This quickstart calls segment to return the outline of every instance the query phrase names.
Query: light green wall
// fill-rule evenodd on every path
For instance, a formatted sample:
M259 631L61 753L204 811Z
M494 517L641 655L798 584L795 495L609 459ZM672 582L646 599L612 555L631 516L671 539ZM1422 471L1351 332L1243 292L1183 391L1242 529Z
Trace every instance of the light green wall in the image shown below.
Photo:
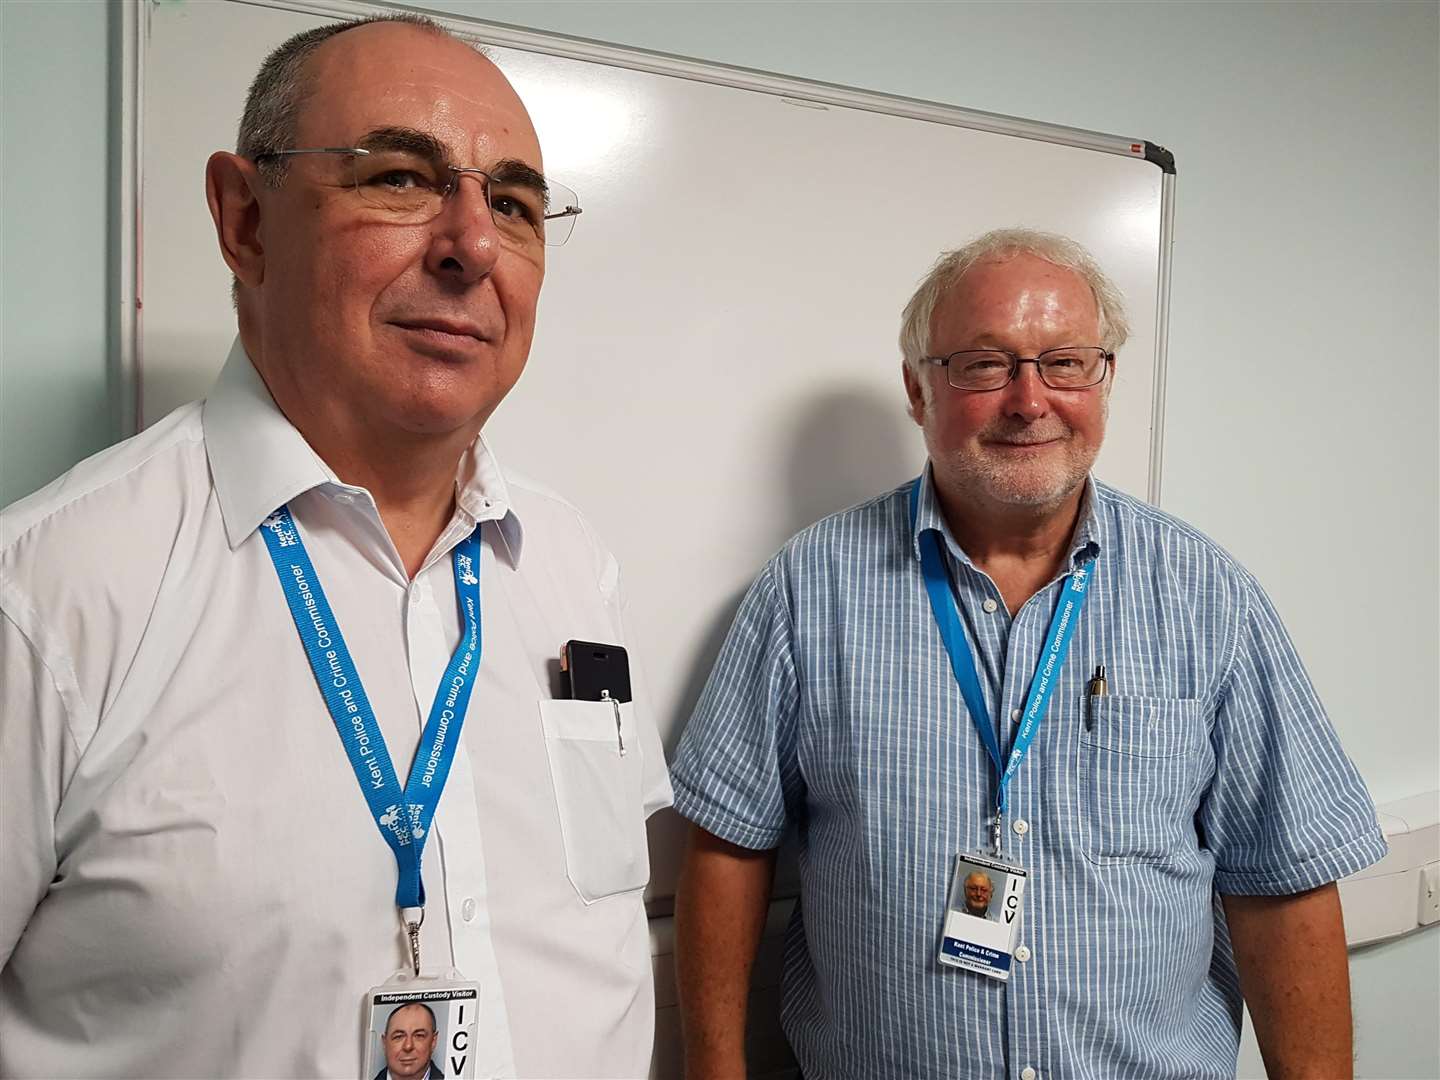
M1216 536L1257 572L1290 624L1342 735L1380 802L1435 788L1440 754L1433 669L1440 644L1434 601L1439 592L1440 478L1436 408L1440 393L1440 251L1440 10L1435 3L631 3L449 2L448 10L497 21L1149 139L1175 150L1179 176L1162 503ZM115 280L107 242L109 20L99 2L36 3L0 1L0 74L3 84L0 184L0 503L11 501L109 441L114 432L108 377L108 299ZM1360 1075L1375 1078L1440 1076L1440 933L1434 930L1353 956ZM1340 386L1305 379L1307 354L1353 349L1356 376ZM930 197L921 163L886 163L892 187ZM872 170L863 156L836 169Z
M53 478L76 461L114 441L119 432L109 393L109 293L114 276L109 255L109 21L104 4L0 1L0 506Z

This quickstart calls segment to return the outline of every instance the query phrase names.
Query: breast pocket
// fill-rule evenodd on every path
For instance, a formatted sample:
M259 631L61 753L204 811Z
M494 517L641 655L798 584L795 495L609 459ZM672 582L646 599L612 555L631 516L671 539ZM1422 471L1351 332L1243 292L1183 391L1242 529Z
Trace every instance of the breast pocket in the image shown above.
M1146 697L1108 696L1091 699L1090 724L1081 737L1079 772L1082 835L1087 856L1096 862L1110 864L1165 860L1193 841L1198 751L1205 732L1199 700Z
M648 880L649 869L643 806L643 761L632 703L620 704L618 731L614 706L608 702L543 700L539 704L555 800L562 832L568 878L587 905L606 897L643 888Z

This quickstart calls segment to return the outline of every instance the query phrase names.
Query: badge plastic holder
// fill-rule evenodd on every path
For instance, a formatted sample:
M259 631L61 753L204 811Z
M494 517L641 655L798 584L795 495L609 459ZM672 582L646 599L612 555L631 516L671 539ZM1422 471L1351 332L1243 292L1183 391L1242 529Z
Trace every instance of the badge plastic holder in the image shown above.
M956 857L940 946L937 957L939 964L975 972L1004 981L1008 980L1021 921L1021 903L1027 879L1026 869L986 855L962 854Z
M382 984L366 992L364 1004L365 1045L361 1080L385 1080L387 1070L396 1075L413 1075L423 1067L422 1077L443 1076L449 1080L474 1080L476 1065L475 1043L480 1009L480 984L465 979L458 971L416 974L403 968ZM428 1066L419 1060L428 1052ZM392 1068L389 1054L393 1054L397 1068Z

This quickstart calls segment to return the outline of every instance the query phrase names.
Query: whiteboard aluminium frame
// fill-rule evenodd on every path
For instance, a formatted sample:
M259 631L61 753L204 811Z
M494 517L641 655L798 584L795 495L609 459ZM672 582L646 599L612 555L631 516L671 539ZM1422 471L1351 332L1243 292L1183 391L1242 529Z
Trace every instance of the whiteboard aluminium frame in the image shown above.
M1160 234L1148 500L1159 502L1164 438L1164 407L1174 215L1175 169L1173 155L1162 146L1146 141L771 73L453 15L416 5L354 0L224 0L255 7L274 8L346 20L395 11L423 14L456 33L486 44L758 92L797 102L873 112L1148 160L1162 171ZM150 16L158 0L133 0L122 5L117 52L119 162L115 196L117 280L115 368L123 436L139 431L142 370L143 271L140 228L143 199L143 118L144 68Z

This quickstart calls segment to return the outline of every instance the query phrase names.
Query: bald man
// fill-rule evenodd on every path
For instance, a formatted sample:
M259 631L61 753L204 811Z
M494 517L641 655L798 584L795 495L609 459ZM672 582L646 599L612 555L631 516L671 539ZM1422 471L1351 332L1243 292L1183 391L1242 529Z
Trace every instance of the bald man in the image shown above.
M444 1075L443 1069L431 1059L437 1045L437 1027L435 1014L430 1007L422 1003L413 1003L395 1008L388 1018L383 1036L383 1044L386 1066L376 1074L375 1080L440 1080Z
M221 255L234 278L239 334L213 393L91 460L4 513L0 554L0 825L6 861L0 900L0 1075L358 1076L357 1003L399 969L460 973L481 991L438 1064L469 1054L479 1076L638 1077L649 1071L654 1002L643 891L648 875L645 817L671 800L659 743L643 704L595 702L556 701L547 673L566 639L626 644L614 560L571 504L502 470L480 433L527 363L547 256L578 214L578 199L546 175L537 135L517 94L487 57L425 20L396 17L320 27L285 41L263 64L246 103L236 151L211 157L205 187Z

